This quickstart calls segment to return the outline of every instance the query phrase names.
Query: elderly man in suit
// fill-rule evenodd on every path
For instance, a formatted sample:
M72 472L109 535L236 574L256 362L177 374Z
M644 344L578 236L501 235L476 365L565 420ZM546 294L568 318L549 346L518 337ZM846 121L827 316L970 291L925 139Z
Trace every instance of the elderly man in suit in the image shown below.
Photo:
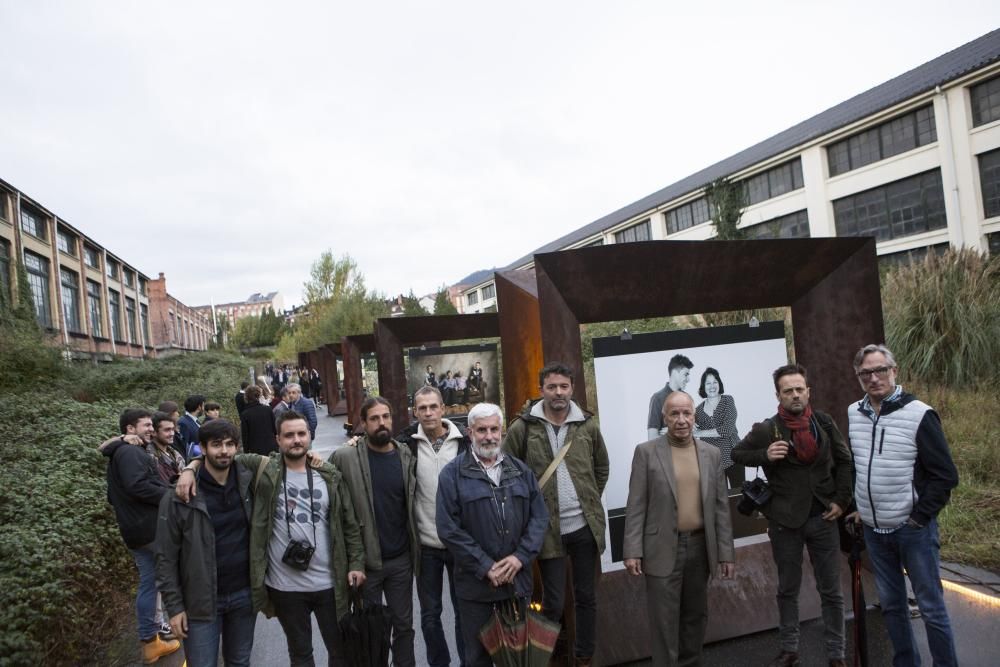
M695 407L692 398L684 392L674 391L668 395L663 405L663 418L667 433L637 446L634 455L628 493L623 551L626 569L634 576L645 575L653 664L657 667L700 664L707 619L707 581L717 568L724 579L732 578L735 570L734 551L725 476L718 448L694 439Z

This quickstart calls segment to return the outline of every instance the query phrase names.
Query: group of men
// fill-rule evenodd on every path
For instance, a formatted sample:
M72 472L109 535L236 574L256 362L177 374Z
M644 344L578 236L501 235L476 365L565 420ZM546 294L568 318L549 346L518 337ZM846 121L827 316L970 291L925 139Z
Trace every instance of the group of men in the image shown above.
M335 451L328 463L308 455L314 432L305 416L290 408L277 416L277 452L267 457L239 452L239 429L222 418L201 426L198 436L203 455L183 468L173 492L167 484L145 484L156 470L124 442L112 444L109 490L127 544L147 563L156 557L155 581L141 575L140 589L160 590L174 633L184 640L189 665L215 664L220 638L227 665L249 664L256 610L278 618L286 635L291 665L313 665L310 617L315 614L332 664L346 664L338 623L354 590L371 603L385 603L390 622L393 665L415 665L412 590L415 578L428 665L452 664L441 616L445 571L453 604L458 663L473 667L492 663L478 635L498 601L513 598L523 605L532 593L531 565L537 561L542 581L542 613L557 623L564 614L567 565L572 569L576 645L565 648L569 664L590 665L596 644L596 579L605 536L605 513L601 499L609 474L608 453L596 419L573 401L574 373L556 362L540 372L541 398L528 404L505 431L501 408L484 402L469 410L467 433L444 417L444 402L437 387L421 387L413 398L416 423L394 437L393 416L384 398L368 398L361 407L362 438ZM903 569L905 565L925 622L935 664L955 664L955 652L937 569L936 517L958 480L936 412L896 386L896 365L889 349L872 345L859 351L854 367L866 397L850 409L849 446L829 416L811 409L806 369L793 364L774 371L778 414L755 425L732 454L738 464L765 468L773 499L763 507L777 569L781 652L772 665L798 665L798 598L803 544L809 551L821 597L830 665L844 665L844 608L840 588L836 520L858 502L850 518L863 522L896 665L919 664L910 625ZM718 448L694 439L694 403L686 393L674 390L665 395L661 416L666 432L636 447L629 486L623 552L627 572L645 579L654 665L699 665L707 620L707 582L714 572L732 579L736 563L725 483ZM134 503L159 509L157 520L133 519L118 508ZM122 433L152 433L152 424L124 413ZM112 492L112 470L134 473Z

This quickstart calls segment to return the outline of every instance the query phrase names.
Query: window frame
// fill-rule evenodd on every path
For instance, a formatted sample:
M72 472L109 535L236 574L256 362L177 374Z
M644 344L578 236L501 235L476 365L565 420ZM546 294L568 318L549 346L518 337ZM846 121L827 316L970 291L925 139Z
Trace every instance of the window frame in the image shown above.
M36 319L41 326L48 329L53 329L51 301L51 266L48 259L29 250L24 250L24 266L28 276L28 286L31 293ZM37 259L37 267L32 263ZM40 296L42 303L38 303Z
M64 321L67 331L71 333L84 334L80 313L80 303L79 274L66 267L59 266L60 297Z
M937 142L936 119L932 102L883 121L873 126L865 128L825 146L829 178L833 178L853 171ZM896 140L893 135L894 130L902 129L905 137L909 125L909 135L912 139L912 146Z

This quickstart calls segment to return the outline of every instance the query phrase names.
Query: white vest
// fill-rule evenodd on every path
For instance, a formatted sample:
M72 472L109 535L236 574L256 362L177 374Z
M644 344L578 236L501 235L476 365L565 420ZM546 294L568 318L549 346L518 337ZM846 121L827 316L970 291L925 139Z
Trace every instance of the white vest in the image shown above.
M414 437L417 443L416 486L414 512L418 538L422 545L440 549L445 548L438 536L436 525L436 499L440 472L458 453L459 445L462 435L456 426L447 420L441 420L450 429L440 450L436 453L420 426Z
M858 509L865 524L877 530L894 530L906 522L917 499L917 492L913 484L914 468L917 455L916 434L925 413L932 408L917 400L912 400L902 407L884 414L868 416L859 409L860 403L852 404L849 410L849 439L854 458L855 476L855 496Z

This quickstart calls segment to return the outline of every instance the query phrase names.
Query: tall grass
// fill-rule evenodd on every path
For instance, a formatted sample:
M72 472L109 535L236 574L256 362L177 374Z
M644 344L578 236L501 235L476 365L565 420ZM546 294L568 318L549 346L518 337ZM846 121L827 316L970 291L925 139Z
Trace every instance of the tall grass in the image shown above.
M908 376L927 382L957 387L978 382L995 384L1000 378L1000 258L985 256L972 249L952 250L942 254L928 253L923 260L890 271L883 280L883 299L887 344L894 350L899 364Z

